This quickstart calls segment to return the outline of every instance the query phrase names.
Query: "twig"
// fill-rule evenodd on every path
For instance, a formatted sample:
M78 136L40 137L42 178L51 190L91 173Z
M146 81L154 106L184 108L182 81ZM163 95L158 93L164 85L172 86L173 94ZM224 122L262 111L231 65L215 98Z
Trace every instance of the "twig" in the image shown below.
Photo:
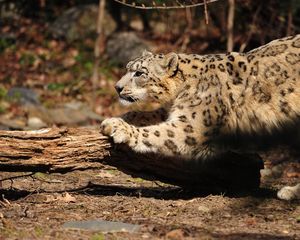
M177 9L188 8L200 6L208 4L214 2L219 1L217 0L205 0L202 2L201 3L197 3L186 5L181 4L176 6L167 6L165 5L161 6L157 5L151 6L145 6L144 4L138 5L137 6L134 2L130 4L123 0L124 1L118 0L113 0L123 5L134 8L141 9L166 9Z
M207 2L207 0L204 0L204 6L205 20L206 25L208 25L209 22L208 17Z
M0 204L1 206L6 207L10 205L12 204L8 201L10 200L7 200L4 196L4 194L2 194L2 200L0 200Z

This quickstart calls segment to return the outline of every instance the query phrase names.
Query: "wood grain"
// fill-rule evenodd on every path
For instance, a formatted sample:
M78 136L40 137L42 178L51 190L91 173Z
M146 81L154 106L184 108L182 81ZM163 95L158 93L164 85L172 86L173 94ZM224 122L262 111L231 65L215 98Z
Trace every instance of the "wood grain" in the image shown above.
M34 131L0 131L0 171L18 172L59 172L64 173L75 170L81 170L93 168L102 168L108 164L134 176L152 180L157 180L193 189L210 189L213 187L220 190L224 189L229 190L238 188L245 189L258 187L260 182L260 170L263 166L262 160L257 154L245 155L229 152L214 159L204 161L165 157L154 154L138 154L121 145L116 146L111 144L108 138L100 133L98 128L80 127L82 128L51 128Z

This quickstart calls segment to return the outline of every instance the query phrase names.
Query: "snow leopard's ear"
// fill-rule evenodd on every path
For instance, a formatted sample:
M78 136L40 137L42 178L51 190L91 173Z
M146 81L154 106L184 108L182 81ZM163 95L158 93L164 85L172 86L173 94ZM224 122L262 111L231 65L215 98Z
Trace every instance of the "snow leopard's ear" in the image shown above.
M147 50L144 50L142 54L143 57L150 56L154 55L149 51Z
M172 52L173 53L170 53L166 55L165 56L164 64L167 69L171 72L173 72L177 69L178 65L178 56L177 54Z
M129 61L126 66L126 70L127 68L129 70L134 62L135 61Z

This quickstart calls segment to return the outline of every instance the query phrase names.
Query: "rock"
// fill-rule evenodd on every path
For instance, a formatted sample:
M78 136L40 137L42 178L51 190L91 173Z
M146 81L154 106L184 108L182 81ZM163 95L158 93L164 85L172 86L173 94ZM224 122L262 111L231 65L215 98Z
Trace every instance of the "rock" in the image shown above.
M272 170L272 175L274 178L278 178L281 177L282 173L283 173L284 167L281 165L277 165L273 167L272 166L271 172Z
M144 50L148 50L152 47L149 44L144 41L133 32L119 32L121 33L116 33L114 34L108 39L106 49L106 53L109 59L110 60L123 66L124 66L131 60L141 55Z
M26 119L22 117L19 117L12 119L7 118L3 117L4 118L0 118L0 123L1 125L6 127L11 130L24 130L26 127Z
M8 98L15 100L19 102L24 105L38 105L40 104L39 97L37 93L31 89L26 88L22 87L14 87L10 89L9 89L7 93Z
M33 117L29 117L27 123L27 129L30 130L35 130L47 127L47 124L40 119L41 118Z
M89 4L87 5L83 5L75 6L65 11L61 16L57 18L54 22L49 28L50 33L57 38L63 38L70 42L77 40L83 40L89 37L95 39L96 33L96 26L98 14L98 5L94 4ZM105 35L108 36L116 30L116 24L112 17L106 12L105 13L103 23L105 27L103 29Z
M80 114L86 117L88 121L89 120L93 120L102 121L105 119L101 116L100 116L93 111L89 106L81 102L77 101L74 101L64 104L64 108L66 109L70 109L75 111L80 112Z
M274 177L272 175L272 170L270 169L262 169L260 172L262 178L265 179L266 177L266 179Z
M48 109L41 105L29 105L25 107L27 114L28 118L27 123L27 130L33 130L38 129L55 124L60 125L72 126L79 125L85 125L90 124L90 121L102 121L103 117L100 116L94 112L92 110L89 106L81 102L77 101L73 101L68 103L60 105L55 108Z
M103 117L100 116L95 113L86 105L80 102L74 102L68 103L60 107L58 107L54 109L49 109L48 112L53 122L53 123L61 125L83 125L87 124L90 120L102 121Z
M87 120L86 116L82 115L81 112L76 110L65 108L61 108L49 109L49 112L50 116L54 123L61 125L73 125L82 124L87 121Z
M8 126L1 124L0 125L0 130L6 130L4 131L10 130ZM1 185L0 187L1 189ZM1 120L0 119L0 121L1 121Z
M36 122L31 122L33 123L37 123L38 120L35 119L39 119L48 126L53 125L51 124L55 124L54 123L48 111L48 109L41 105L28 105L30 106L26 106L25 110L26 110L28 118L27 123L27 125L31 125L29 123L29 119L31 119Z
M140 227L139 225L131 224L120 222L116 222L101 220L88 220L86 221L69 221L63 224L63 228L72 229L90 230L95 231L100 231L104 233L113 232L128 232L132 233L138 231Z

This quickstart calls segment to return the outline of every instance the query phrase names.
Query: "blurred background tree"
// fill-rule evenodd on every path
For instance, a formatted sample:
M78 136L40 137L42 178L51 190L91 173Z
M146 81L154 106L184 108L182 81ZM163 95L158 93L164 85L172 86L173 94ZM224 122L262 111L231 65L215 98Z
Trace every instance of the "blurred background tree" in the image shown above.
M113 86L115 81L123 74L126 63L146 49L156 52L166 53L170 51L203 54L229 51L247 51L277 38L299 33L300 27L300 0L294 0L179 0L136 0L106 1L102 22L101 37L98 37L97 23L99 6L103 0L32 0L0 0L0 126L10 123L9 129L33 127L30 123L37 118L43 122L37 126L99 123L102 117L117 115L128 110L119 107ZM34 103L39 107L26 107L22 105L28 97L36 95ZM79 108L86 109L91 108L89 113L78 112L78 119L74 118ZM186 6L195 6L190 8L181 8ZM98 63L95 64L95 52Z

